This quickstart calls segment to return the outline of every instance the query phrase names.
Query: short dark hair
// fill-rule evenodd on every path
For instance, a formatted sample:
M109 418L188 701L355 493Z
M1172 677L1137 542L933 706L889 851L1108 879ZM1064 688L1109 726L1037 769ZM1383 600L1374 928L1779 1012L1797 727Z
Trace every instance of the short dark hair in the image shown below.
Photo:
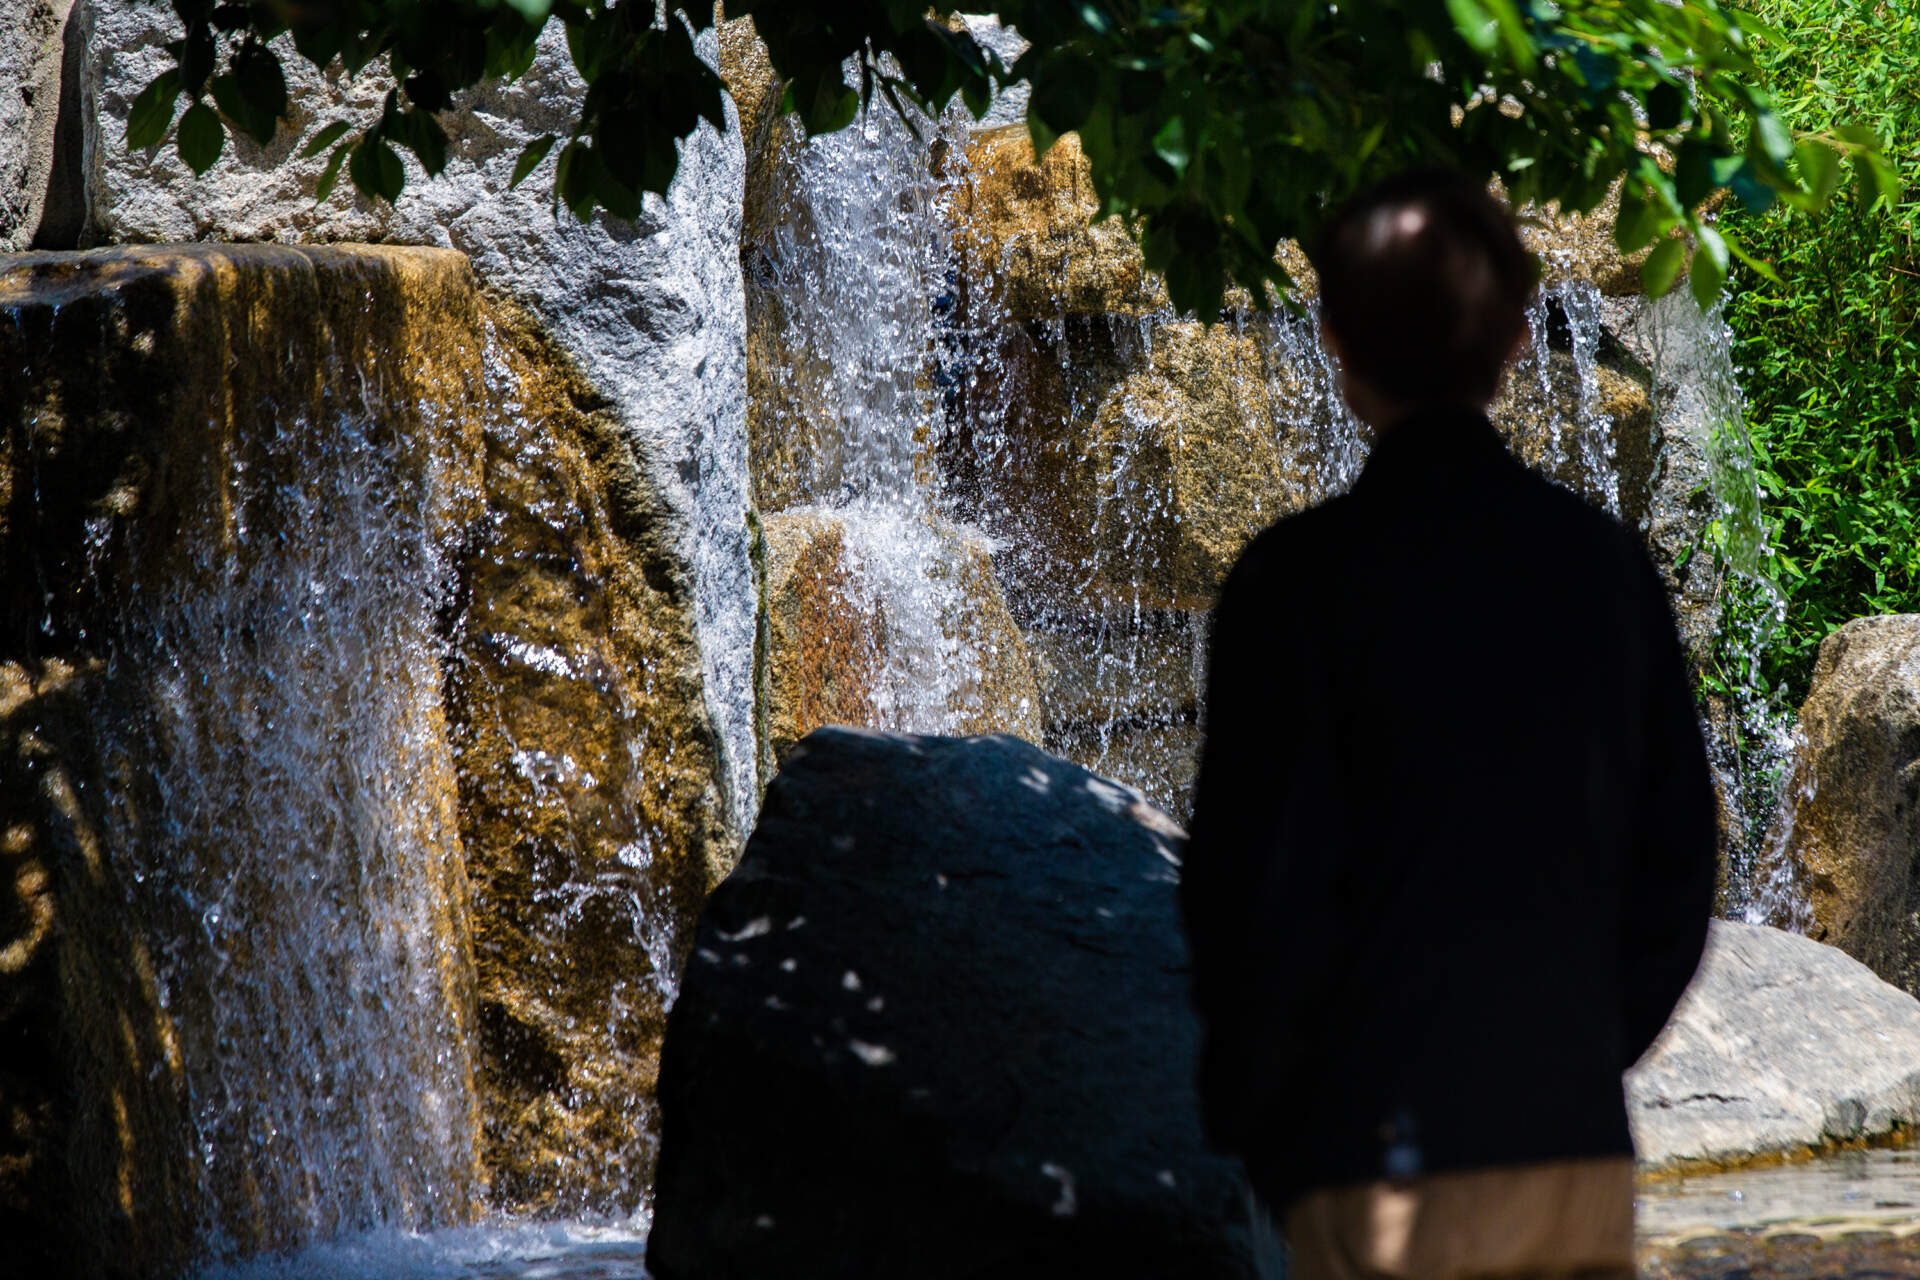
M1537 278L1534 261L1521 242L1508 211L1482 185L1455 171L1419 170L1392 177L1359 194L1326 224L1314 258L1323 316L1350 372L1383 394L1404 403L1485 402L1493 397L1515 340L1523 330Z

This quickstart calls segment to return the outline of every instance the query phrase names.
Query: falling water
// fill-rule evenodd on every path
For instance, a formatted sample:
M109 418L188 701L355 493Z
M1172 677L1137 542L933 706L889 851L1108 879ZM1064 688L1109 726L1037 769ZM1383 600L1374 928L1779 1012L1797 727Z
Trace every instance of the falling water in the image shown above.
M878 102L846 130L804 139L795 123L781 160L770 233L758 247L755 298L779 347L778 358L766 362L763 401L781 406L776 422L762 425L761 449L777 439L781 455L763 463L764 510L833 527L842 555L840 590L872 652L858 660L872 671L872 722L886 728L937 733L965 732L979 723L985 659L968 594L971 565L993 550L978 530L947 517L937 500L935 445L941 407L935 358L943 315L952 307L946 201L952 187L938 157L963 165L964 135L957 109L934 121L914 111L908 120Z
M1717 689L1708 734L1725 808L1730 843L1724 909L1729 916L1804 931L1810 921L1805 896L1793 883L1783 850L1791 827L1775 823L1777 813L1790 820L1793 806L1780 804L1797 743L1793 712L1765 682L1760 671L1765 648L1785 617L1786 595L1768 571L1771 552L1751 445L1744 425L1743 400L1731 354L1731 335L1718 305L1704 313L1681 289L1649 306L1648 325L1659 397L1671 431L1690 437L1702 458L1713 511L1703 552L1718 560L1716 629L1711 648L1712 679Z
M470 1219L478 1191L465 901L434 629L448 575L430 534L441 483L419 477L363 415L322 421L291 413L227 475L222 506L204 511L186 534L187 573L134 563L109 660L101 714L116 846L131 852L137 902L185 1069L200 1185L201 1243L209 1254L286 1245L366 1226L433 1227Z

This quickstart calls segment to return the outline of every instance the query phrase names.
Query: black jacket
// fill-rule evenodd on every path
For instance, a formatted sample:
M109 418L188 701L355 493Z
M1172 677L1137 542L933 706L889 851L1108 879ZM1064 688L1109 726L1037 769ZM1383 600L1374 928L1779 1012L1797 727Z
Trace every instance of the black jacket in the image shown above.
M1383 436L1350 493L1264 530L1229 575L1214 620L1203 755L1181 888L1206 1039L1201 1086L1210 1137L1245 1157L1256 1187L1277 1208L1304 1189L1423 1172L1632 1152L1620 1077L1656 1037L1699 962L1711 910L1716 850L1715 802L1681 649L1659 577L1637 544L1613 520L1519 465L1482 416L1448 411L1421 415Z

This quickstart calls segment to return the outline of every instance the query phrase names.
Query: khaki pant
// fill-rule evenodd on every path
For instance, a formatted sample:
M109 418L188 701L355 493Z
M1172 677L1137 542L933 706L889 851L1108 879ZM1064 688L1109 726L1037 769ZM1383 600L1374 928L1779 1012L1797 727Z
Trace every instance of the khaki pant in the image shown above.
M1584 1280L1630 1280L1633 1274L1633 1167L1630 1158L1605 1158L1447 1173L1400 1183L1383 1182L1308 1192L1285 1213L1285 1232L1292 1250L1292 1280L1464 1280L1506 1278L1580 1277Z

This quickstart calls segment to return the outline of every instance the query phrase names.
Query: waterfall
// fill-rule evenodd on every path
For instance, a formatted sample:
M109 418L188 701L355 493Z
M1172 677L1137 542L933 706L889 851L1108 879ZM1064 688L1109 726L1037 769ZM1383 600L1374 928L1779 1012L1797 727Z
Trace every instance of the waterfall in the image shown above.
M185 1075L199 1188L201 1247L210 1254L292 1244L376 1225L431 1227L469 1220L479 1196L465 893L441 690L436 614L446 601L447 569L431 531L443 478L413 475L397 447L360 413L326 417L287 412L269 439L254 441L161 564L134 559L111 641L95 721L103 734L112 848L130 852L134 915L143 923Z
M784 137L750 274L749 320L774 350L751 367L759 377L755 447L762 513L772 527L825 530L839 563L830 569L839 605L859 619L843 629L861 652L844 659L861 672L863 722L904 731L960 734L981 726L983 688L992 682L992 645L975 626L977 578L969 566L992 550L977 528L954 520L940 501L934 448L941 427L940 348L942 316L953 306L946 200L953 184L943 165L964 163L964 133L956 109L936 121L916 112L908 119L878 102L846 130L805 139L795 123Z
M1673 434L1688 441L1696 456L1696 472L1710 498L1712 519L1702 538L1701 554L1717 561L1714 604L1717 627L1708 652L1716 688L1707 732L1729 834L1724 910L1729 916L1804 932L1810 923L1809 909L1783 854L1791 827L1770 825L1793 811L1780 803L1799 735L1793 712L1763 685L1760 668L1765 648L1785 616L1786 594L1768 574L1768 531L1732 353L1732 336L1718 305L1703 312L1681 289L1650 305L1647 326L1659 394Z
M93 1274L165 1274L374 1233L462 1232L485 1212L591 1215L631 1257L656 1152L651 1080L688 926L732 841L725 766L706 707L698 618L653 492L613 418L532 320L476 293L466 258L440 250L190 245L37 256L1 268L0 587L12 603L0 634L0 829L36 910L0 917L0 1027L22 1051L5 1065L9 1104L49 1119L20 1143L10 1176L33 1216L21 1250Z

